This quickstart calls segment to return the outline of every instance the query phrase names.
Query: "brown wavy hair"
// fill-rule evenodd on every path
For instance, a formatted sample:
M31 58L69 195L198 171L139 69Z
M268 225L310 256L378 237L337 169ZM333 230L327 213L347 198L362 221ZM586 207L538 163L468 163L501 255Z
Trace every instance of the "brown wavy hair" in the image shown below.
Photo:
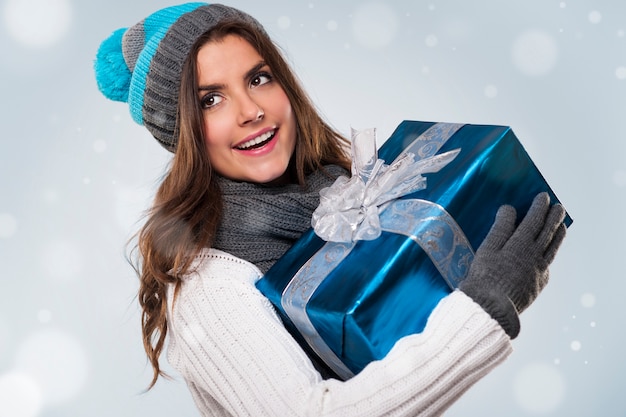
M140 278L138 298L142 311L141 322L144 348L153 369L153 377L148 389L153 387L159 376L165 376L159 365L159 358L163 350L167 331L167 309L166 292L168 285L173 284L177 295L182 276L189 272L192 261L202 248L211 246L220 221L222 210L221 192L209 160L203 137L203 116L198 97L196 71L198 50L207 43L219 41L228 35L236 35L249 42L270 67L275 78L285 91L295 116L297 137L294 154L288 168L292 179L304 187L306 175L328 164L337 164L349 170L350 164L346 151L349 142L324 121L303 89L278 48L265 33L253 26L240 21L224 21L201 36L194 45L184 65L181 81L177 122L178 144L171 163L156 193L153 205L147 213L145 223L136 236L138 242L131 253L132 262Z

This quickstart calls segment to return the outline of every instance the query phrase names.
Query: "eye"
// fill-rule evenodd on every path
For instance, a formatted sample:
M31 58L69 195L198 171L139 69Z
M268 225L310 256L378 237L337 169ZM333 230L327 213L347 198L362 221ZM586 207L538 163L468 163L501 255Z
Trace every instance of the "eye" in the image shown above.
M253 87L257 87L268 83L272 81L273 77L269 73L263 72L256 75L251 79L250 84Z
M215 106L220 103L223 99L223 97L218 94L214 93L209 93L202 97L200 101L201 107L204 109L209 109Z

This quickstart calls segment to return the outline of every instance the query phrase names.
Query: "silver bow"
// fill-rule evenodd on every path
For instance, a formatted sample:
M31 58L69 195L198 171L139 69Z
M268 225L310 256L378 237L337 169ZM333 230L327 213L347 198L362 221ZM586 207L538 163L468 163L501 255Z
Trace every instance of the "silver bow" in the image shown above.
M360 240L373 240L379 237L381 233L379 215L386 207L387 203L403 196L426 188L426 179L422 174L438 172L458 155L460 148L445 153L416 159L416 155L410 152L403 152L389 165L377 157L375 128L358 131L352 129L352 178L340 176L332 186L320 190L320 203L312 217L312 225L316 234L326 241L341 242L348 242Z

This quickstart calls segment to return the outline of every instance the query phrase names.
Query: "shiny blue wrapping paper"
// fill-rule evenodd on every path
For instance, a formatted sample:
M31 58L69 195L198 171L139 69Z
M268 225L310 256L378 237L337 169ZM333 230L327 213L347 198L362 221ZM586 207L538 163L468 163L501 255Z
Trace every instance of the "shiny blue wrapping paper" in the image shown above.
M258 288L275 306L288 329L316 364L328 375L346 379L357 373L371 361L383 358L400 337L422 331L430 314L439 301L453 290L455 283L447 282L421 246L407 235L385 231L377 240L359 241L350 246L346 257L337 265L329 266L306 304L306 320L314 327L313 336L285 312L283 294L292 279L315 254L334 245L341 249L341 244L321 240L312 229L303 235L257 284ZM546 190L554 202L559 201L508 126L464 125L443 144L438 153L460 148L460 152L453 161L436 173L427 175L427 188L405 196L401 200L419 199L437 203L454 219L473 248L477 249L491 227L497 209L504 204L514 205L520 218L527 211L535 195ZM419 136L436 124L431 122L403 121L378 152L378 157L389 163ZM565 223L569 226L572 221L568 214ZM311 341L316 338L322 339L316 343Z

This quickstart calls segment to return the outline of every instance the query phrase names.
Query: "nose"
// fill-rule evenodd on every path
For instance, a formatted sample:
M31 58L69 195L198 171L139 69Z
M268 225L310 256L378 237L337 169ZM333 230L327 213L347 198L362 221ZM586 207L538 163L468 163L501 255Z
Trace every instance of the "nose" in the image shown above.
M264 112L260 105L248 94L242 94L239 100L239 121L241 125L249 124L264 118Z

